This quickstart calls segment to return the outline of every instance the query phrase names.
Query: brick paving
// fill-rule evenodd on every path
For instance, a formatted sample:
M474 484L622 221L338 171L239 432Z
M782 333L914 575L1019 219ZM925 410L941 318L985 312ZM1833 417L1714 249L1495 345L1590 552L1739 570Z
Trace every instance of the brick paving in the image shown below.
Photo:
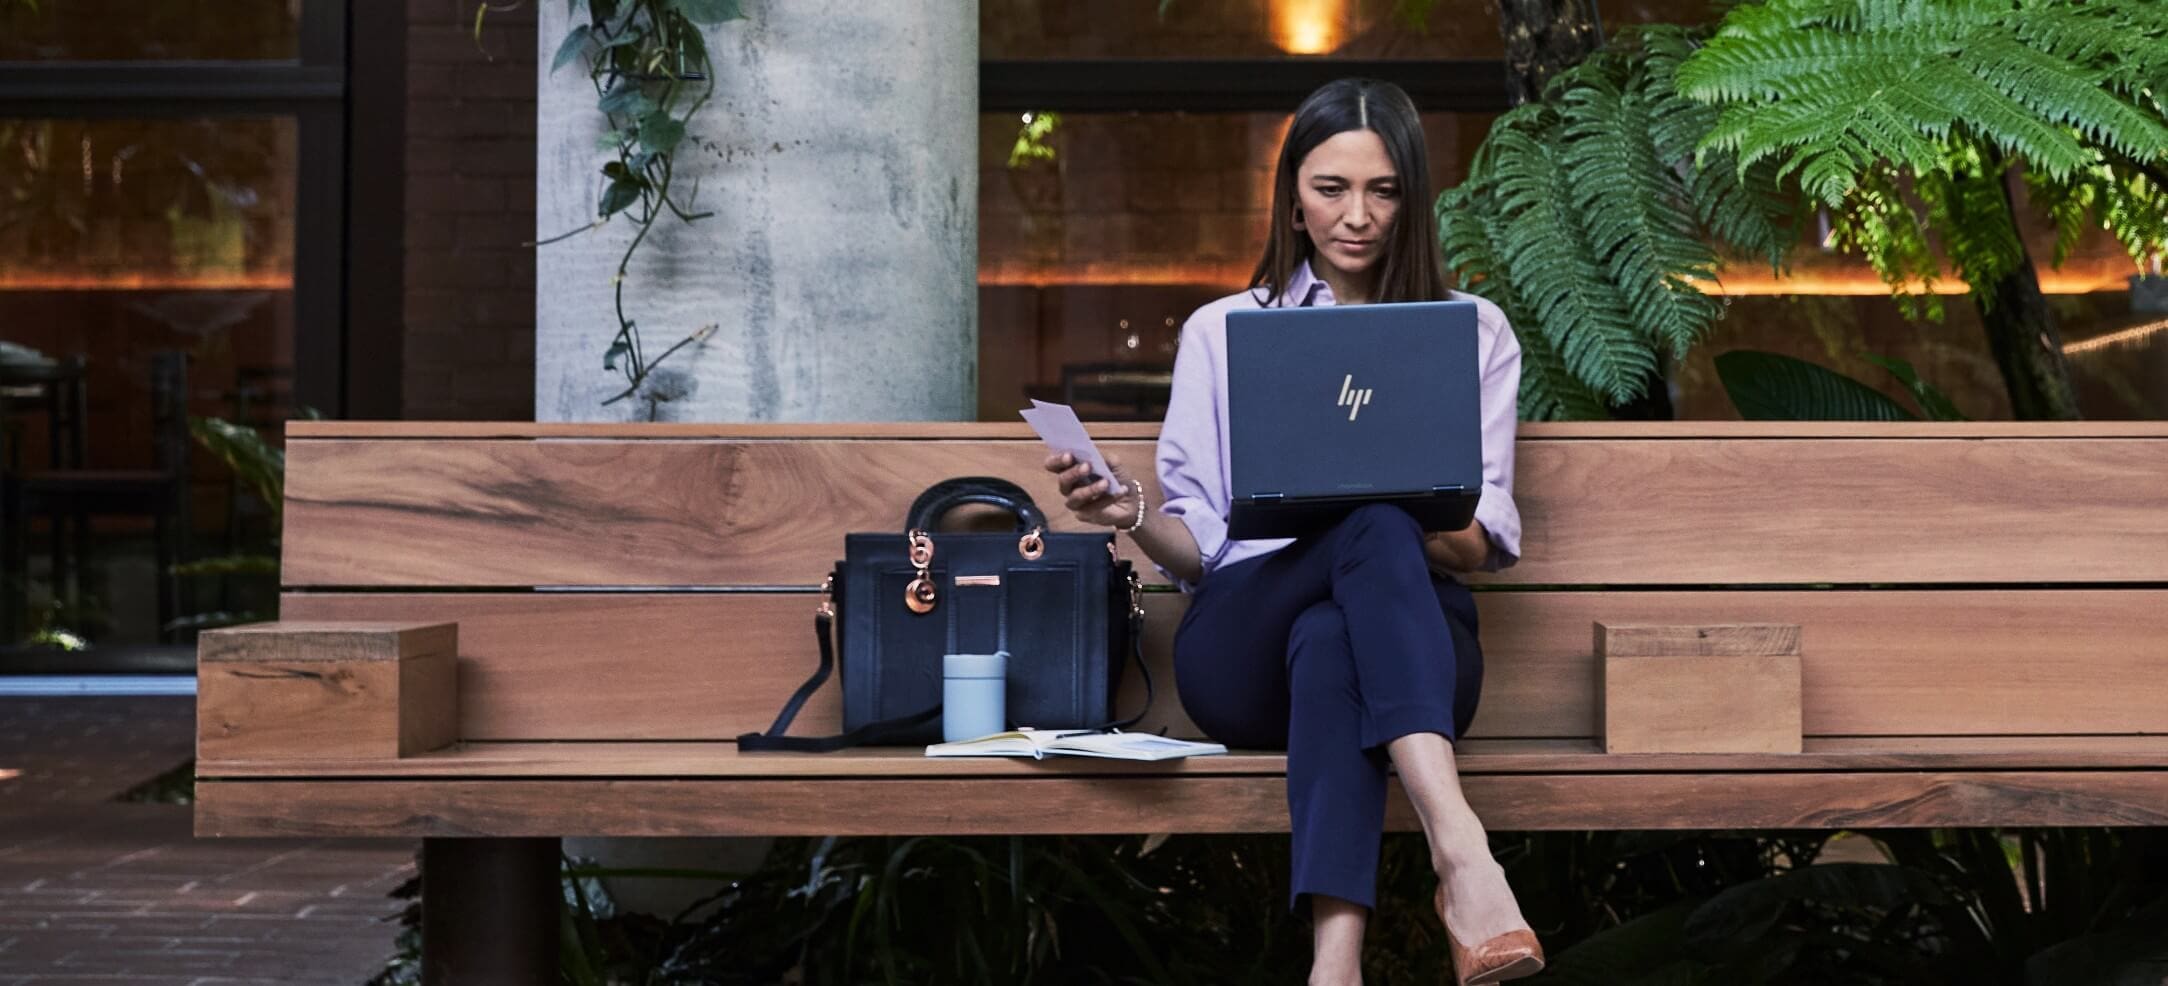
M192 752L193 700L188 698L0 698L0 986L87 986L91 984L177 984L181 986L270 986L274 984L362 984L390 956L397 927L385 919L401 906L386 893L413 874L413 843L390 841L258 841L193 839L187 805L115 803L114 796L187 760Z

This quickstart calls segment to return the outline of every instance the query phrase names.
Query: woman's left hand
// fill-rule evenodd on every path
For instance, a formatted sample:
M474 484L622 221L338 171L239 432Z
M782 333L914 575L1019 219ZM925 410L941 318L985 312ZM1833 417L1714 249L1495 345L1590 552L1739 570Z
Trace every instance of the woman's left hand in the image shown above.
M1480 521L1471 521L1468 527L1455 531L1432 532L1425 536L1425 555L1432 567L1455 573L1464 573L1478 570L1488 561L1491 546L1485 529Z

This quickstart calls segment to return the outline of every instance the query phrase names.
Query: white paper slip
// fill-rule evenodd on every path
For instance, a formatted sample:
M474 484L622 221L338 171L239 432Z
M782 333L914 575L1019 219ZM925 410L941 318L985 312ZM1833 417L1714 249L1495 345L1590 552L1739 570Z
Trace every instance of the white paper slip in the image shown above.
M1057 453L1066 452L1072 454L1078 461L1088 463L1098 477L1110 477L1114 474L1090 438L1072 408L1068 405L1045 402L1033 399L1034 408L1018 412L1041 438L1050 450Z

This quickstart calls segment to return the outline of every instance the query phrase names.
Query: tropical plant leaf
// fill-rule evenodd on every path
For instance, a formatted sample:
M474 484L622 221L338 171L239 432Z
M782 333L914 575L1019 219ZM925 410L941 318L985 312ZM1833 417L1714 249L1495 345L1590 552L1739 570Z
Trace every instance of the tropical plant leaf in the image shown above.
M561 43L552 60L550 72L554 73L580 56L585 50L591 35L591 25L582 24L573 28Z
M1714 357L1717 373L1736 410L1747 420L1844 421L1916 421L1916 416L1882 393L1850 377L1806 361L1774 353L1736 349Z
M1913 366L1903 359L1872 354L1861 354L1862 358L1888 371L1911 392L1928 419L1939 421L1963 421L1971 419L1959 410L1948 395L1920 377Z
M1808 901L1884 911L1900 909L1919 903L1941 903L1948 895L1923 873L1896 865L1868 863L1832 863L1801 867L1724 890L1696 907L1685 919L1683 931L1689 944L1706 948L1755 942L1776 928L1789 906Z
M2164 896L2111 928L2077 937L2037 952L2026 961L2025 982L2028 986L2157 986L2168 979L2168 896Z
M674 151L686 134L685 122L659 111L642 118L639 125L640 141L644 155L668 154ZM644 167L645 161L636 163L635 167Z
M608 217L628 207L641 199L646 186L644 181L636 177L627 176L614 179L606 186L598 211L600 216Z
M236 554L201 559L172 566L170 570L174 575L185 577L216 575L277 575L280 570L280 559L268 555Z
M188 419L190 432L197 444L226 464L248 489L258 497L275 518L282 512L284 451L270 445L256 429L215 418L192 418Z
M2060 230L2058 262L2087 215L2107 224L2141 264L2168 251L2168 217L2157 221L2161 174L2168 161L2168 15L2155 0L1990 3L1967 0L1771 0L1733 8L1709 43L1678 68L1678 90L1722 111L1699 146L1705 166L1724 153L1743 169L1768 161L1835 212L1838 244L1864 255L1897 293L1912 290L1940 267L1919 226L1933 227L1952 266L1977 291L2026 261L2002 183L2011 165L2021 165L2029 180L2071 188L2122 167L2126 185L2093 185L2090 193L2047 196L2045 204ZM1908 222L1904 181L1918 198L1919 220ZM1906 307L1939 316L1939 302L1922 298Z
M643 86L635 80L627 79L620 81L601 97L597 106L604 114L627 116L638 119L656 111L658 106L643 90Z
M1741 168L1725 155L1695 155L1720 111L1682 97L1673 84L1677 70L1699 42L1694 31L1653 25L1624 32L1587 60L1553 78L1542 101L1518 107L1497 121L1475 157L1467 181L1442 193L1436 204L1441 249L1463 288L1484 296L1503 308L1523 346L1521 414L1530 419L1601 417L1661 380L1662 359L1682 355L1704 336L1722 307L1702 289L1717 277L1719 248L1780 263L1791 239L1787 202L1776 191L1774 162Z
M1639 983L1659 975L1670 975L1682 965L1691 970L1694 966L1685 948L1684 925L1696 902L1690 900L1674 903L1590 936L1551 957L1543 981L1561 986L1618 986L1629 983Z

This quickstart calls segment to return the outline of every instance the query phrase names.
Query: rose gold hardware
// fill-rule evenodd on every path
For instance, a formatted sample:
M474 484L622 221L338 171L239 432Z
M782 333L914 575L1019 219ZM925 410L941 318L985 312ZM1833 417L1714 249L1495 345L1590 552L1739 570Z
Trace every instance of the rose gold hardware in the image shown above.
M822 600L816 611L818 615L831 618L835 615L835 609L833 601L834 576L831 574L825 577L821 586Z
M905 601L911 612L922 615L930 612L936 607L937 593L933 580L921 575L906 586Z
M1020 556L1027 561L1035 561L1042 557L1044 553L1043 528L1036 527L1020 539L1018 547Z
M929 569L934 553L934 544L930 536L922 530L912 529L907 535L910 542L909 558L916 569L915 578L906 588L905 599L907 607L914 613L923 615L932 611L937 603L937 590Z
M953 581L955 586L960 587L970 586L975 587L999 587L1002 583L1002 577L998 575L981 575L979 576L956 576Z

